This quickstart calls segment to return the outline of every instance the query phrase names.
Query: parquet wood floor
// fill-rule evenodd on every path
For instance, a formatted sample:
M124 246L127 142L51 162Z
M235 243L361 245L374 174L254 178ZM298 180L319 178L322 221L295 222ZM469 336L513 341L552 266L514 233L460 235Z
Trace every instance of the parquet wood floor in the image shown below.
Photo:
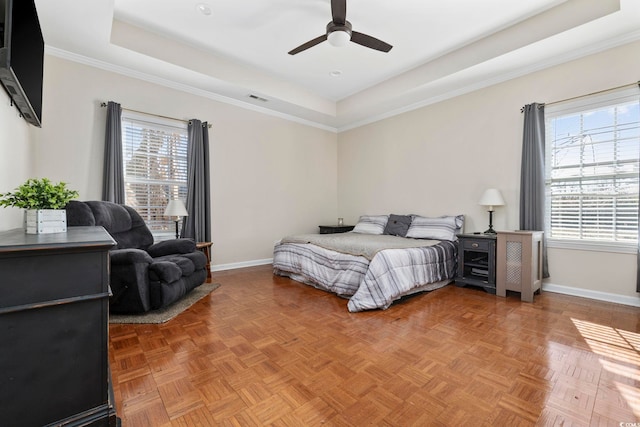
M449 287L401 300L385 311L349 313L344 299L284 278L272 276L271 265L214 273L213 280L223 285L177 318L163 325L110 325L110 358L117 409L125 427L172 426L430 426L615 426L640 424L640 310L636 308L550 293L536 296L534 303L521 303L517 293L502 299L478 289Z

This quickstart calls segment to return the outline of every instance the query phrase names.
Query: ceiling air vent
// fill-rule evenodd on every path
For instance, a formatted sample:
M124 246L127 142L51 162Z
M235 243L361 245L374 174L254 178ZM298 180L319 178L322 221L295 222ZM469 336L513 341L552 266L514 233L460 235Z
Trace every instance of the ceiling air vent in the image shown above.
M252 94L251 95L250 93L249 98L253 98L252 99L264 102L268 102L268 100L259 96Z

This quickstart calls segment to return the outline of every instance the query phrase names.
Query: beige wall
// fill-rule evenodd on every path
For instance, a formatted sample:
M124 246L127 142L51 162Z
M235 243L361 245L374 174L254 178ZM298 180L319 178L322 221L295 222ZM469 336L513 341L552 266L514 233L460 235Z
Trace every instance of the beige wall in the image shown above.
M339 134L338 155L338 213L353 224L360 214L411 213L434 215L465 213L467 231L483 231L488 226L488 214L477 203L484 189L491 187L500 188L506 200L506 206L495 209L494 220L497 229L518 229L520 163L523 119L520 109L523 105L533 102L548 103L634 82L638 79L640 67L640 42L628 45L518 78L442 102ZM635 287L635 255L555 249L549 250L551 278L549 282L556 285L620 295L640 303Z
M498 229L517 229L522 118L520 107L534 101L547 103L633 82L640 67L640 42L628 45L513 80L336 135L332 133L51 56L45 57L45 79L43 128L30 127L17 114L3 91L0 98L0 192L11 190L32 175L67 181L86 200L100 198L105 110L98 105L103 101L116 100L126 108L184 119L195 117L211 122L211 151L214 264L220 266L271 259L273 241L288 233L314 232L319 223L333 223L338 215L351 224L363 213L466 214L466 231L480 231L487 227L488 215L476 202L485 188L499 187L508 204L496 210L494 222ZM635 299L635 255L550 248L551 284ZM21 226L21 213L14 209L0 209L0 231Z
M39 175L68 182L71 188L78 189L82 200L100 199L101 193L102 160L106 109L100 107L100 102L112 100L120 103L125 108L182 119L197 118L213 125L210 131L211 154L213 263L217 265L270 259L274 241L286 234L316 231L318 223L334 222L337 215L337 138L336 134L150 83L47 55L46 59L43 125L35 139L37 147L34 166Z
M32 142L34 135L39 129L30 125L20 117L17 108L11 105L10 99L2 87L0 89L0 193L11 191L31 176L32 166ZM0 208L0 231L21 227L23 218L21 210L14 208Z

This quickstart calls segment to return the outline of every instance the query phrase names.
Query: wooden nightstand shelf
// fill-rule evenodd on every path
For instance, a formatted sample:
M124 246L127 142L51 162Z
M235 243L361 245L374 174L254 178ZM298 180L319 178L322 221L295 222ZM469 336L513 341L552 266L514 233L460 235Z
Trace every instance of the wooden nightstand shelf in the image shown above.
M457 275L455 281L456 285L461 287L469 285L482 287L485 291L494 294L496 293L496 234L459 234L458 258Z
M351 225L320 225L319 228L319 233L322 234L328 234L343 233L348 232L353 230L355 226Z

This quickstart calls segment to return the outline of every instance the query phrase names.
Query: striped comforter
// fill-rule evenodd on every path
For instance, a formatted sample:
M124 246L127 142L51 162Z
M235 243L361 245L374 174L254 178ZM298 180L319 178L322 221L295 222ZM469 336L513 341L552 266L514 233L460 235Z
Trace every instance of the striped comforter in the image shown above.
M416 247L416 239L394 238L406 241L408 247L400 248L396 242L391 249L380 248L372 252L371 260L356 251L344 251L344 245L339 245L334 248L322 238L315 244L307 242L309 236L296 236L284 239L274 247L274 274L288 277L349 299L348 308L351 313L371 309L386 309L397 299L416 292L436 289L449 283L455 276L457 257L457 243L448 241L424 241L424 246ZM353 239L354 234L363 239L375 239L380 237L353 233L343 233L330 237L342 236L346 239Z

